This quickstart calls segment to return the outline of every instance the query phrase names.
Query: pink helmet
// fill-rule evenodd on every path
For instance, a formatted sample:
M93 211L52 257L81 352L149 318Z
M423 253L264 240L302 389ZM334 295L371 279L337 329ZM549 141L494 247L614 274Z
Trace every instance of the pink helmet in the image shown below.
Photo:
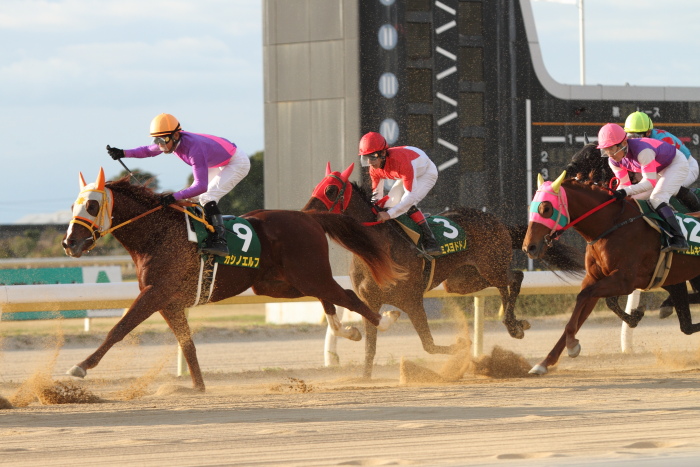
M619 124L608 123L601 128L598 134L598 143L597 148L600 149L611 147L620 143L625 140L626 136L627 136L625 131Z
M364 156L370 154L372 154L387 148L387 143L384 137L380 133L374 132L369 132L362 137L359 144L359 156Z

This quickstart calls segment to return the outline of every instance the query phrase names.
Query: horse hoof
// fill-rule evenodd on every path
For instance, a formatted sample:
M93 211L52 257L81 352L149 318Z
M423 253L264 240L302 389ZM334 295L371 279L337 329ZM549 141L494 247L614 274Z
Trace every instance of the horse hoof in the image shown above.
M380 322L377 326L378 331L385 331L389 329L397 320L400 315L400 311L396 310L392 310L383 313Z
M527 330L531 328L530 322L526 320L522 320L521 322L523 331L524 330Z
M543 375L547 373L548 371L546 367L540 364L536 364L529 372L529 374Z
M76 365L75 365L66 372L66 374L74 377L85 378L86 374L87 374L86 370Z
M577 357L580 353L581 349L581 347L580 343L578 343L572 348L567 350L569 357L573 358Z
M345 337L350 340L353 341L359 341L363 338L359 330L355 327L351 326L347 326L346 329L347 334Z
M663 319L667 318L672 315L673 311L673 307L668 306L670 307L664 307L660 308L659 319Z

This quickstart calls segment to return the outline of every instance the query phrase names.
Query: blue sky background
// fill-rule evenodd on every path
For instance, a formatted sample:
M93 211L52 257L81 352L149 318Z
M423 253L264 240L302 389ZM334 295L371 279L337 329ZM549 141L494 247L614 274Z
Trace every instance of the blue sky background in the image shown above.
M251 154L264 148L262 44L262 2L258 0L2 0L0 11L0 157L2 161L0 192L0 224L15 223L26 215L68 210L77 195L79 170L91 182L102 165L110 179L122 169L106 155L105 145L128 148L150 143L147 127L154 116L164 111L176 115L185 129L226 137ZM700 22L700 9L694 0L651 1L585 0L587 84L698 86L700 37L694 30ZM546 67L556 80L569 84L579 83L578 7L574 3L541 1L532 2ZM157 174L164 191L183 188L191 169L174 156L163 155L149 160L126 160L127 165Z

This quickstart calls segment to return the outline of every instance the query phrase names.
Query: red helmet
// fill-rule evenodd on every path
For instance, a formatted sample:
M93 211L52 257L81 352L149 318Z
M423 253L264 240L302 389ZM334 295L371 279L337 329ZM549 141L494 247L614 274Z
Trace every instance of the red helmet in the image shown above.
M369 132L362 137L359 144L359 156L363 156L367 155L372 154L385 149L388 147L387 143L385 139L380 133L374 132Z

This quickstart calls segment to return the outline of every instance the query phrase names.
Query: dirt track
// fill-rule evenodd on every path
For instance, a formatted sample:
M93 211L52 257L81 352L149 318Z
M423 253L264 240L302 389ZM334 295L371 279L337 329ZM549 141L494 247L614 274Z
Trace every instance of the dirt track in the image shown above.
M177 380L173 339L158 345L159 337L142 336L147 345L124 341L112 350L98 367L90 371L82 386L103 400L92 404L41 405L36 401L27 406L0 411L0 464L17 465L301 465L670 465L697 465L700 460L700 336L683 336L674 317L663 322L650 312L635 333L635 355L620 354L620 322L606 317L592 320L579 335L584 350L576 360L564 356L556 370L543 377L495 379L468 373L457 383L399 384L399 360L403 357L438 371L448 357L425 355L416 336L404 322L380 337L375 379L367 383L358 379L364 343L339 342L340 368L323 368L323 326L298 326L281 329L204 332L194 336L207 385L206 394L192 393L189 379ZM71 340L58 351L52 345L6 339L0 357L0 396L11 400L22 384L41 374L66 382L61 373L94 350L95 342L80 344ZM523 341L511 340L500 323L486 323L485 350L490 353L494 344L511 350L534 364L542 358L562 332L563 318L536 320ZM454 332L444 325L436 334L437 343L454 342Z

